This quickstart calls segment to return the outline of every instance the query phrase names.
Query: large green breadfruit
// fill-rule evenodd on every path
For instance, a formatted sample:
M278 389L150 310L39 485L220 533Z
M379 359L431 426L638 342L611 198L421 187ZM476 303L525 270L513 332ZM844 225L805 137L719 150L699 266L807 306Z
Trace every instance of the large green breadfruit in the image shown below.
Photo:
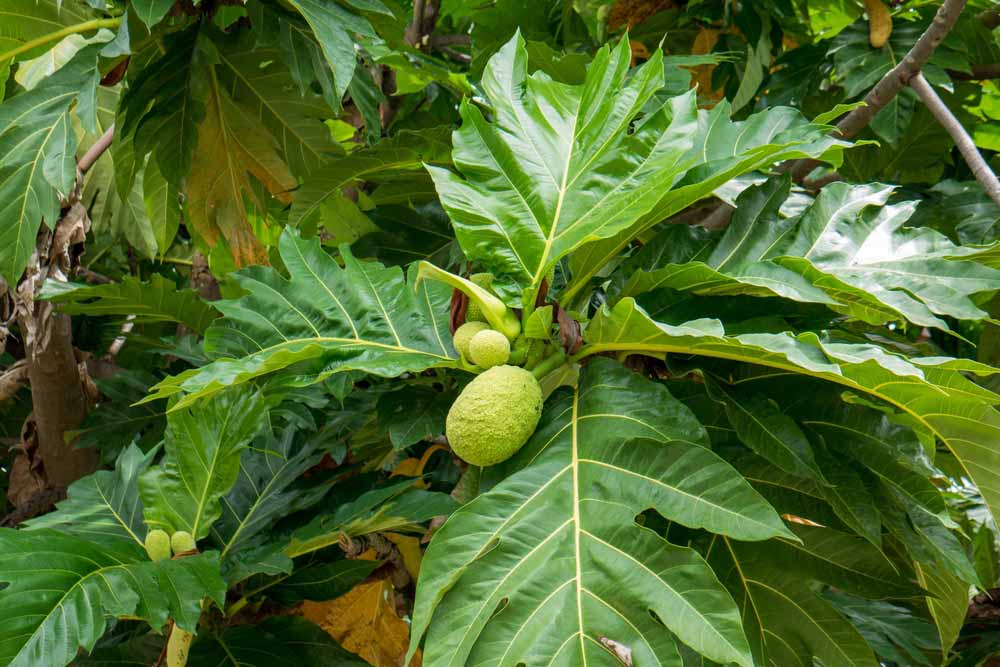
M451 406L446 422L446 434L451 447L458 456L470 464L481 466L493 465L509 458L519 450L534 432L541 414L543 399L539 384L531 373L519 367L504 365L494 367L482 373L469 383Z

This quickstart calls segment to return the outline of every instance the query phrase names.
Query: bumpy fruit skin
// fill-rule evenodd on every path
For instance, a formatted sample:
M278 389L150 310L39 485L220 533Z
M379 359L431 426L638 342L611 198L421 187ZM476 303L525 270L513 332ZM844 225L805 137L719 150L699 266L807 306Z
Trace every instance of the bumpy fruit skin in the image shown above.
M489 368L506 364L510 357L511 351L510 341L501 333L491 329L482 331L474 335L468 344L469 358L473 363L484 368Z
M515 366L503 365L494 367L482 373L469 383L452 405L446 420L446 434L451 447L458 456L472 465L485 466L496 464L513 456L525 443L536 429L541 413L543 400L540 388L532 373Z
M479 321L487 321L479 305L470 299L466 314L466 322ZM478 286L488 290L490 290L494 277L492 273L477 273L469 276L469 279Z
M148 532L144 544L147 554L151 560L155 561L171 559L171 543L170 536L163 530L159 529L155 529Z
M468 347L471 340L474 335L491 327L484 322L467 322L456 329L453 338L453 343L456 350L465 358L469 359L469 351Z
M196 550L196 542L190 533L186 531L177 531L172 534L170 538L171 549L174 555L188 552Z

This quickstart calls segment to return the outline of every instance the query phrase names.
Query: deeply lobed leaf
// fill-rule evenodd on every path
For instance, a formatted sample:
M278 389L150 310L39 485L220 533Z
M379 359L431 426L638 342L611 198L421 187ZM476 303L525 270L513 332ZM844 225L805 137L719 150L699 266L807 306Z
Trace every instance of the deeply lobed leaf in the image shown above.
M0 663L10 667L36 667L40 665L66 665L75 658L79 649L91 650L107 628L107 617L137 616L159 630L170 617L182 628L194 632L201 613L201 599L207 596L222 604L225 596L225 585L219 574L218 554L208 553L177 560L150 561L139 544L107 542L95 543L48 529L21 531L3 528L0 532L0 579L6 586L0 590Z
M671 635L710 659L750 666L752 661L737 609L708 566L694 550L673 545L635 522L636 515L651 507L668 520L749 541L790 534L775 512L734 469L704 445L704 431L692 414L663 387L634 374L610 360L596 359L583 372L577 389L559 391L549 401L535 435L508 465L517 471L455 513L436 534L427 552L418 586L411 653L429 624L424 660L427 665L477 665L498 660L503 664L610 664L601 637L630 646L637 664L680 665L680 659Z
M206 351L224 358L157 384L147 401L186 391L172 409L180 408L231 385L239 384L303 361L314 362L317 373L293 379L297 383L312 383L337 372L358 370L386 377L455 363L447 325L449 289L426 281L416 290L404 280L401 268L357 261L345 246L341 253L346 266L342 269L316 240L305 240L289 227L278 242L282 258L291 276L287 279L271 268L252 267L234 275L246 293L243 297L214 304L226 316L211 326L206 336Z

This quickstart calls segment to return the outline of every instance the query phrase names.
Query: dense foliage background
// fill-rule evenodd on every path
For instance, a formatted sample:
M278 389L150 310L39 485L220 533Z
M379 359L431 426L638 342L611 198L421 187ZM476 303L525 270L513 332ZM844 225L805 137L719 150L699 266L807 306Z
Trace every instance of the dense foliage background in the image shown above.
M993 173L1000 153L1000 9L982 1L722 0L0 0L0 481L0 666L184 665L168 642L192 641L188 666L557 665L828 667L1000 664L1000 395L994 393L1000 353L1000 184ZM520 341L547 398L535 435L510 460L482 469L455 457L443 432L450 405L479 370L458 356L450 336L474 306ZM153 530L190 532L198 549L152 561L143 544Z

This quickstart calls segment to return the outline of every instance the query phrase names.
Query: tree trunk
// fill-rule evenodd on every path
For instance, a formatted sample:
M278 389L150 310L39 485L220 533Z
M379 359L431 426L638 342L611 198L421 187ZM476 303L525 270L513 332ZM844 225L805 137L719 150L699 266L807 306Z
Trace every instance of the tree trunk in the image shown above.
M89 223L86 210L77 202L62 217L53 232L45 231L40 235L35 257L18 289L19 326L24 343L28 378L32 393L33 417L37 441L37 454L42 460L48 485L61 489L94 470L98 462L97 452L92 449L77 449L65 441L65 433L77 429L89 410L83 381L72 343L72 322L68 316L58 313L51 303L34 299L45 279L65 280L75 262L74 248L83 242Z
M35 320L39 326L35 336L27 347L28 373L32 395L33 413L38 441L37 453L41 456L48 481L53 487L64 488L74 481L94 470L97 464L97 452L92 449L76 449L64 441L64 434L78 427L87 414L87 403L72 343L71 321L68 316L53 312L52 305L40 303L35 306L37 314Z

